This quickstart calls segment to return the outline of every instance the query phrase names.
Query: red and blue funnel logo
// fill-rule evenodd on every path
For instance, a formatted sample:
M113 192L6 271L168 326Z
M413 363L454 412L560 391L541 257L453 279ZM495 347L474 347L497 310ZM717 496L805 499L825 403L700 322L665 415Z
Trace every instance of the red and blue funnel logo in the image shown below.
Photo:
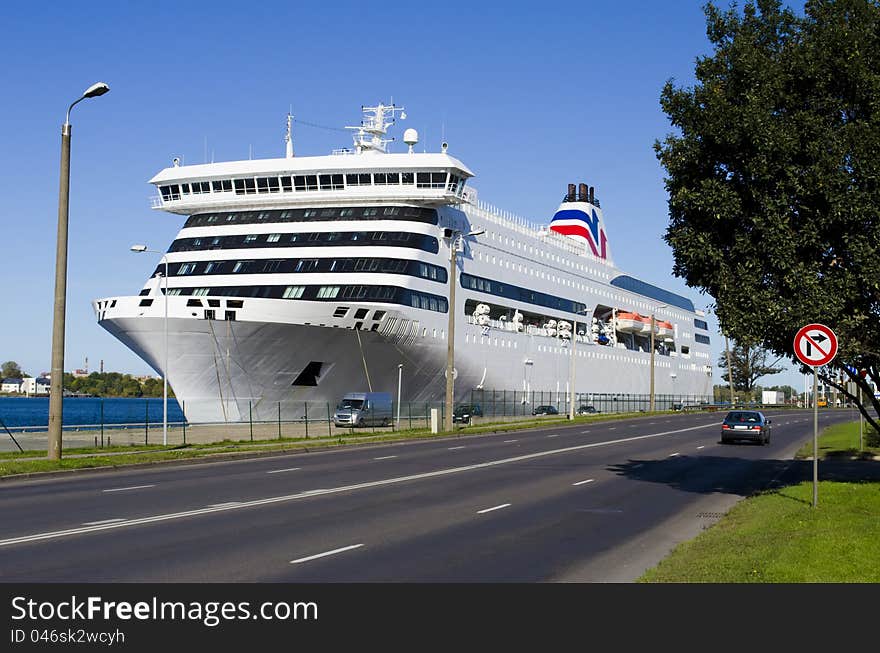
M566 208L556 212L549 226L550 230L566 236L572 236L586 241L594 255L603 259L607 259L607 241L605 232L600 223L600 219L595 209L591 209L589 215L585 210Z

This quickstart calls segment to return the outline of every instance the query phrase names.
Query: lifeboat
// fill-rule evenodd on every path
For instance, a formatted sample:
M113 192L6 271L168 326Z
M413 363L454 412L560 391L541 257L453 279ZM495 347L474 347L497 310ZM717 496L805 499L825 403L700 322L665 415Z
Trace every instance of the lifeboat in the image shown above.
M652 321L650 316L638 316L641 323L641 329L636 333L640 333L642 335L651 335ZM655 317L654 324L656 334L657 322Z
M637 313L623 312L618 312L616 318L616 323L615 327L617 331L628 333L640 333L642 330L643 324L641 316Z
M657 323L657 335L662 339L667 342L672 342L674 334L674 328L671 322L667 321L661 321Z

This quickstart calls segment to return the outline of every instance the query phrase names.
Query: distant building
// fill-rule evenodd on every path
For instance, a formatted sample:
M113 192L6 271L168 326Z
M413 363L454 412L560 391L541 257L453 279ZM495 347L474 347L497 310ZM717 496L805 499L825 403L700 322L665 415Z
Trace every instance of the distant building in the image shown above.
M49 395L50 379L43 377L30 377L22 380L20 392L32 396Z
M0 383L0 392L7 393L17 393L21 392L22 379L7 378L2 380L2 383Z
M85 377L89 376L89 373L87 369L76 369L71 373L75 377Z

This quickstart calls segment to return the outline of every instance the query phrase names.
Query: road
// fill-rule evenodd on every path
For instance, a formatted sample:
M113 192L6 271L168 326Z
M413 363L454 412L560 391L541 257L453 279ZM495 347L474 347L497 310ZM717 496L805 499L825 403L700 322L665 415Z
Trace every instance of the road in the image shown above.
M502 434L444 438L191 465L161 466L0 483L0 581L107 582L131 581L180 582L238 581L275 582L631 582L664 557L673 546L698 534L741 498L783 479L794 452L813 435L812 411L772 412L773 436L769 446L719 444L721 413L660 415L588 424L564 425ZM852 419L849 411L820 411L820 426Z

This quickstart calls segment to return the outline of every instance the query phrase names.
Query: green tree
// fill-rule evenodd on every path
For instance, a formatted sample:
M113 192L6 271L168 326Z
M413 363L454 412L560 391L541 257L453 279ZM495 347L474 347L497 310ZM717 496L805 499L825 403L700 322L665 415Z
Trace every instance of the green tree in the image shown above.
M768 351L761 347L735 343L730 350L730 360L732 371L734 389L748 393L752 393L756 388L755 382L763 376L770 375L783 371L783 367L775 365L779 358L771 364L767 364ZM729 375L727 371L727 358L726 353L722 353L718 362L718 367L725 371L722 375L722 380L729 383Z
M845 385L834 383L838 370L860 385L874 410L860 409L876 429L879 406L866 380L880 384L880 155L880 5L877 0L807 0L802 18L775 0L750 0L741 11L706 5L707 35L715 51L696 60L694 87L678 89L671 80L663 89L660 103L676 131L654 146L665 172L670 221L664 238L673 249L675 274L715 298L715 309L722 331L739 341L755 343L794 362L793 337L802 325L819 322L832 326L839 338L839 357L820 372L823 380L845 392Z
M30 376L23 372L17 362L13 361L7 361L2 364L2 372L0 372L0 376L4 379L9 378L20 379Z

